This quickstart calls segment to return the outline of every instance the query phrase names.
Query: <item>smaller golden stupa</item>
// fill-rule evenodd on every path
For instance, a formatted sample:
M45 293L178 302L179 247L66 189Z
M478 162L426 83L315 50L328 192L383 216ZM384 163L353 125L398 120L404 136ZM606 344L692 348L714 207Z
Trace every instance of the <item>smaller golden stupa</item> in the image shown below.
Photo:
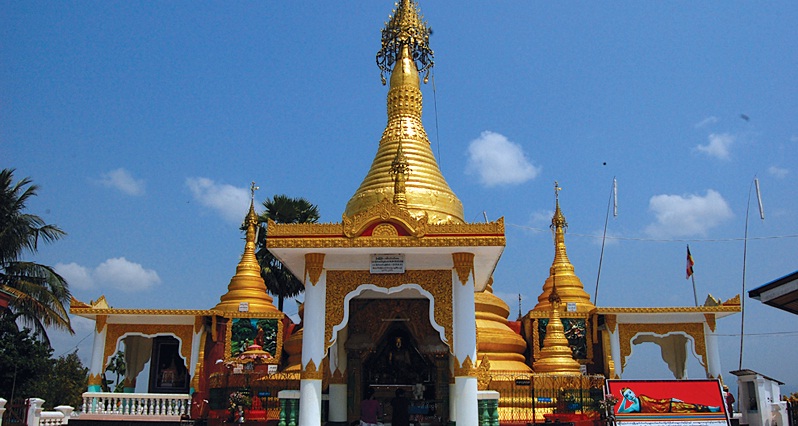
M533 367L536 373L573 374L580 374L580 363L573 358L571 349L568 341L564 333L564 328L560 318L559 310L561 302L555 281L548 297L549 304L552 308L548 323L546 329L546 334L543 343L543 347L540 352L538 360L534 362Z
M242 307L246 305L246 312L269 313L277 313L281 312L273 305L273 299L268 293L263 279L261 275L261 268L255 255L255 247L256 229L258 222L258 217L254 208L254 192L256 188L253 181L251 189L252 194L250 208L244 223L247 227L245 249L241 259L236 269L236 273L230 280L227 293L220 297L220 302L212 309L233 313L242 312Z

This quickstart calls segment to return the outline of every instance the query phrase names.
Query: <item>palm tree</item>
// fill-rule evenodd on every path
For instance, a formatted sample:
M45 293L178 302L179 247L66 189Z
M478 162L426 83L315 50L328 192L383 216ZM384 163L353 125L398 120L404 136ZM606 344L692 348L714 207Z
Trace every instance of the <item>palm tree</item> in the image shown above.
M24 254L36 254L40 240L46 243L54 242L67 234L55 225L46 224L42 218L25 212L26 202L37 194L38 186L32 184L29 178L24 178L14 184L13 179L14 169L3 169L0 173L0 290L12 295L7 308L16 315L24 326L30 326L37 337L49 344L46 327L54 327L74 334L66 307L70 301L71 297L67 282L49 266L21 260Z
M265 210L259 217L260 230L257 243L258 247L256 254L261 266L261 273L269 293L278 297L278 309L282 312L284 299L294 297L303 292L304 288L302 281L298 279L277 259L266 249L266 223L270 219L277 223L285 224L294 223L315 223L319 220L320 216L317 206L312 204L304 198L291 198L285 195L276 195L271 199L266 199L263 203Z

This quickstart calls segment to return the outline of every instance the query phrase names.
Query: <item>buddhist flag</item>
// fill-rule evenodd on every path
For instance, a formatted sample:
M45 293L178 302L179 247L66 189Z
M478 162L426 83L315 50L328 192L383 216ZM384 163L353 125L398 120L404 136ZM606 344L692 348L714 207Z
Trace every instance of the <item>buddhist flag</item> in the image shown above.
M689 245L687 245L686 269L686 279L688 279L693 275L693 271L694 261L689 248Z

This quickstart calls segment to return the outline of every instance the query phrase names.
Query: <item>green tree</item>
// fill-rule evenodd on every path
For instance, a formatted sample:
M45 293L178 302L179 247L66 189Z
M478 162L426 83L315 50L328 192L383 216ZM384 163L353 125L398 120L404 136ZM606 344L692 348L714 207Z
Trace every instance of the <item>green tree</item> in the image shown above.
M275 195L274 197L263 202L265 210L259 217L260 230L257 243L258 248L256 255L261 267L261 273L269 293L278 297L278 310L283 311L284 298L294 297L303 292L304 288L303 283L298 279L277 259L266 249L266 223L270 219L279 224L306 223L317 223L320 217L317 205L312 204L304 198L292 198L285 195Z
M125 354L121 351L117 351L115 355L111 358L105 371L107 371L115 374L116 376L115 384L113 392L124 392L124 381L126 374L126 369ZM104 380L106 386L115 381L110 381Z
M67 405L76 408L81 407L83 400L81 394L87 390L89 369L82 364L76 351L65 356L49 360L49 371L39 379L35 385L34 395L45 400L45 407L49 409L61 405Z
M11 295L8 308L17 315L19 321L26 327L31 327L35 335L49 345L46 328L51 327L68 331L73 334L67 309L71 296L67 282L50 267L33 262L20 260L26 254L36 254L40 240L46 243L54 242L66 234L55 225L46 224L41 217L26 212L26 202L37 194L38 186L32 184L30 178L24 178L17 182L13 182L14 169L3 169L0 173L0 289Z
M40 397L33 394L40 378L46 375L49 369L52 350L48 344L32 337L30 329L20 330L17 324L18 315L6 310L0 313L0 396L8 400L33 397Z

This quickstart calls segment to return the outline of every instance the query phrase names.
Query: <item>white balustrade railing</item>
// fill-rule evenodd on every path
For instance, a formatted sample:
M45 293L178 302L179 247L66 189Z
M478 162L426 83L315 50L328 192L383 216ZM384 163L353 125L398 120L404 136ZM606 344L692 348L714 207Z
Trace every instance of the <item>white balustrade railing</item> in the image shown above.
M54 426L67 425L74 410L74 408L69 406L58 406L53 409L56 411L43 411L42 406L45 401L40 398L29 398L27 401L28 405L27 418L27 426Z
M86 392L83 396L83 401L81 418L111 418L123 416L133 416L137 418L180 418L181 415L188 414L191 396L187 394L166 394L132 393Z

